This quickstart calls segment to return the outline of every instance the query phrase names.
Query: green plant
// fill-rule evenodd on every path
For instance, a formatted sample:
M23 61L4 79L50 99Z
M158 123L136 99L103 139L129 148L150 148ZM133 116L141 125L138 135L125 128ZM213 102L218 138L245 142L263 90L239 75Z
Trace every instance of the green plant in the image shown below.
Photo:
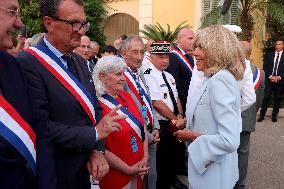
M87 19L91 24L91 28L87 34L91 39L97 41L100 45L104 45L105 37L102 30L101 25L101 24L104 20L106 18L107 12L105 8L104 7L104 3L100 0L84 0L84 6ZM23 22L28 28L29 37L39 33L43 32L42 26L42 22L40 17L39 4L39 0L19 0L20 5L21 9L21 17Z
M142 38L149 39L147 40L151 39L155 41L165 41L174 42L177 38L178 34L181 29L189 27L189 25L185 23L188 21L182 21L172 32L169 24L167 24L167 29L165 29L158 23L154 24L144 25L144 29L140 30L139 31L145 36Z

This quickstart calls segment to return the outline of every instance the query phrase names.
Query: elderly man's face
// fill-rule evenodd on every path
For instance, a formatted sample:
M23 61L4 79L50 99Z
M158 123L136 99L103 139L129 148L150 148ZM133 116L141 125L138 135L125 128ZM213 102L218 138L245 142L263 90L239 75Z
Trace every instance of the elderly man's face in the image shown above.
M78 24L79 23L85 23L86 19L83 7L72 0L64 0L66 1L61 1L61 2L58 9L58 19L54 18L48 18L47 25L48 34L48 38L51 38L54 46L64 53L68 53L72 51L77 47L80 46L81 40L81 36L85 35L85 31L84 26L77 30L74 30L73 26L72 26L71 22ZM68 21L69 23L65 22ZM61 21L64 20L66 21Z
M9 49L13 47L13 33L17 30L19 29L24 25L18 16L17 10L19 9L19 5L17 0L1 0L0 3L0 26L1 24L0 31L0 49L3 50Z
M91 55L91 51L90 42L89 38L85 36L83 36L82 38L81 36L81 41L80 48L81 56L85 59L89 59Z
M152 64L159 70L162 71L166 70L167 66L168 68L169 62L169 54L151 54L150 56Z
M132 40L130 44L128 50L126 50L124 56L125 62L131 69L135 71L142 66L142 62L144 57L144 44L140 41L136 40Z

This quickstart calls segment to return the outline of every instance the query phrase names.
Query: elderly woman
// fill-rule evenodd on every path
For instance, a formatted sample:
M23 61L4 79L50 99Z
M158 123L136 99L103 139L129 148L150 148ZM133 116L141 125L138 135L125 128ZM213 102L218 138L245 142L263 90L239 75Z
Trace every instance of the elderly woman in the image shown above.
M245 58L240 43L235 34L222 26L211 26L200 31L197 35L193 44L194 48L194 55L197 62L197 69L203 72L207 78L198 92L189 102L189 108L187 118L187 128L174 133L178 140L189 141L188 150L188 177L190 187L194 189L218 189L222 188L227 189L232 189L238 179L238 168L237 149L239 145L240 135L239 128L240 124L240 91L237 81L242 79L244 71L244 64Z
M121 107L116 114L128 116L125 120L118 121L122 128L119 132L111 133L105 140L105 147L106 149L105 154L110 167L110 171L100 182L100 189L137 189L141 188L143 175L147 174L148 170L147 164L148 156L147 148L148 149L146 130L142 117L139 110L131 96L125 91L122 90L126 80L125 79L124 72L128 66L119 58L115 56L107 56L100 59L95 66L93 74L93 78L100 104L103 109L103 115L105 115L109 112L116 106L121 105Z

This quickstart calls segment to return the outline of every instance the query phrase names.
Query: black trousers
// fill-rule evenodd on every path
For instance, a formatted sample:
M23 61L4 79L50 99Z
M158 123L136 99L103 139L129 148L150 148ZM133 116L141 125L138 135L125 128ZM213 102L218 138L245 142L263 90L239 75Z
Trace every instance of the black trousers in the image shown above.
M247 175L247 171L249 158L250 142L250 136L251 132L246 131L242 131L240 134L240 143L239 147L237 151L238 155L238 161L239 175L239 179L235 185L234 189L244 189L245 187L245 183Z
M179 142L172 134L169 130L169 122L167 121L159 121L160 127L160 141L157 146L157 154L156 152L157 160L156 164L157 166L157 189L170 189L170 185L174 182L174 179L176 175L185 175L185 150L186 146L183 142Z
M265 116L267 109L269 105L269 103L272 93L274 93L274 102L272 116L277 116L279 111L281 99L282 99L282 94L284 86L284 85L277 83L273 83L269 81L267 81L265 82L264 97L262 102L262 106L260 112L260 116Z

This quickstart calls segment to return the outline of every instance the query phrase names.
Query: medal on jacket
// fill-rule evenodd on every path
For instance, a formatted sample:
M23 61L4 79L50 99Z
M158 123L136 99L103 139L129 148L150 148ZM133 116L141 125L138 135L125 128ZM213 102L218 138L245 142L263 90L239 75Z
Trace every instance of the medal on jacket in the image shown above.
M141 108L141 112L143 119L148 119L147 111L147 107L146 106L142 106Z
M132 152L135 152L133 153L138 152L138 145L135 137L131 134L130 135L131 138L130 141L132 149Z

